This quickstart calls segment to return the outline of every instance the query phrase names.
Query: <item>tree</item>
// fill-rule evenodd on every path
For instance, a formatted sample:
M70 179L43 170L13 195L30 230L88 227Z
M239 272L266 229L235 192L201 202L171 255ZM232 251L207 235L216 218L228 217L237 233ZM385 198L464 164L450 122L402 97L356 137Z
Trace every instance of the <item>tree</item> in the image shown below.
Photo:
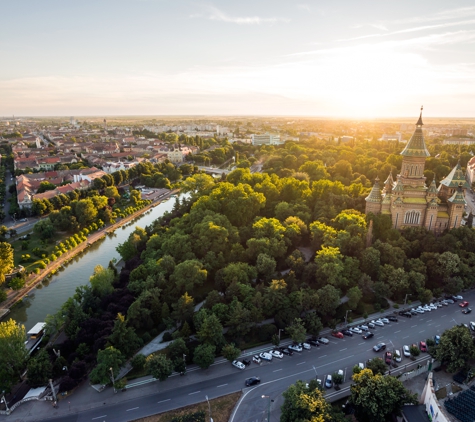
M20 374L25 368L25 364L28 357L28 353L24 344L26 336L25 328L22 324L18 324L12 319L5 322L0 322L0 390L10 391L12 386L14 385L19 378Z
M420 349L416 346L410 346L410 352L411 356L415 358L416 357L420 355Z
M113 271L109 268L105 268L99 264L95 266L93 274L89 279L91 285L94 293L99 297L103 297L113 292L114 288L112 284L114 280L115 276Z
M304 317L306 328L308 333L312 334L314 336L318 336L318 335L323 328L323 325L320 319L317 315L316 312L310 312Z
M338 289L331 285L326 285L317 291L318 295L318 306L317 308L320 315L325 316L332 316L335 312L340 303L340 295Z
M363 295L363 294L360 288L356 286L354 286L347 291L348 303L349 308L352 309L356 309L358 304L361 299Z
M48 355L45 349L41 349L36 355L35 357L30 359L28 363L27 370L28 384L34 388L46 385L48 381L52 376L52 364Z
M207 313L201 324L200 328L197 332L197 337L201 342L213 345L218 347L224 343L224 338L222 332L223 328L217 316L213 313L209 314Z
M387 366L386 365L381 358L377 357L372 359L367 362L366 367L367 368L371 370L375 375L378 374L383 375L385 374L387 370Z
M9 243L5 242L0 242L0 284L4 282L5 278L5 275L10 273L14 266L13 248Z
M183 338L178 338L168 345L168 357L174 362L179 359L183 360L184 356L189 354L189 351Z
M83 228L93 222L97 215L98 211L94 205L93 201L89 197L78 201L75 208L75 215L78 221Z
M36 193L38 194L43 193L50 190L55 190L56 188L56 186L50 182L48 181L45 181L41 182L38 189Z
M284 403L281 408L282 412L280 422L339 422L345 420L341 414L336 414L331 405L324 399L323 392L315 385L317 381L311 381L307 388L305 383L299 380L288 388L283 394L284 398Z
M223 347L222 352L223 357L224 357L231 362L238 358L241 354L241 350L234 345L234 343L229 343L231 344L227 344Z
M55 232L55 229L49 218L45 218L45 219L39 221L35 224L33 229L34 233L38 235L40 238L44 240L52 238Z
M195 288L202 285L205 281L207 277L207 270L203 268L203 264L197 260L187 260L182 262L176 266L173 273L170 277L170 281L174 283L177 289L182 293L187 291L191 291Z
M372 371L368 369L363 369L360 373L353 375L353 383L350 388L351 394L350 400L356 408L355 417L361 422L385 422L393 414L399 414L401 407L406 404L417 404L417 394L411 394L404 386L401 381L391 376L385 376L378 374L374 375Z
M475 357L475 348L470 331L464 326L456 326L445 331L441 336L439 345L438 345L435 357L439 362L447 364L447 369L451 372L455 372L466 365L469 360Z
M92 383L96 383L107 384L112 381L112 373L116 375L118 374L120 368L125 361L124 357L120 351L111 346L97 352L97 365L91 372L89 377Z
M286 330L289 334L292 339L295 343L301 343L305 341L306 335L306 330L304 325L302 319L299 318L295 318L291 325L286 328Z
M155 378L161 380L159 381L164 381L172 374L173 370L173 366L172 361L162 354L158 354L151 355L147 360L147 368L149 373Z
M132 356L135 351L141 346L142 342L136 333L134 327L128 327L124 316L120 313L118 313L112 332L108 339L109 343L122 352L124 356L128 357Z
M339 373L335 373L332 375L332 379L336 387L343 383L343 375Z
M195 364L197 364L200 368L205 369L209 368L212 363L214 363L215 351L216 350L215 346L208 344L202 344L195 349L193 360Z

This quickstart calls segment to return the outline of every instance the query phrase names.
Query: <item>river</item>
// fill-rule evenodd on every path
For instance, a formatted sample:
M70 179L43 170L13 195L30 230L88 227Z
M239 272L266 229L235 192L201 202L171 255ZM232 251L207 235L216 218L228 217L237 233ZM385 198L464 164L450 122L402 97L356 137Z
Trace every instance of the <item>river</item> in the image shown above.
M64 268L51 278L43 280L22 302L18 303L4 319L12 318L16 321L25 325L26 331L30 330L37 322L44 322L47 314L53 314L59 310L64 302L75 293L76 287L87 284L95 266L100 265L106 267L113 258L119 260L120 256L116 250L117 245L125 242L137 226L144 228L166 212L171 211L174 205L175 199L170 198L126 225L119 228L113 233L107 235L104 239L94 243L81 254L72 259Z

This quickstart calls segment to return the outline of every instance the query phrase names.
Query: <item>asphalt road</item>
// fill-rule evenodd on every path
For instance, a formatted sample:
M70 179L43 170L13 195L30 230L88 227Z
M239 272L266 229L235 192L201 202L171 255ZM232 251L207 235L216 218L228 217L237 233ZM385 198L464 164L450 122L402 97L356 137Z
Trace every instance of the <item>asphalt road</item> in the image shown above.
M372 347L379 342L387 343L387 350L401 349L404 344L410 345L442 333L446 329L458 324L475 320L475 314L464 315L457 303L410 318L398 317L399 321L373 330L375 335L372 339L365 340L359 335L342 339L328 337L331 343L303 351L282 359L274 358L272 362L264 362L259 365L254 364L241 371L222 361L216 362L208 371L196 370L189 371L185 377L173 377L162 383L147 384L148 388L136 387L145 393L132 398L123 393L124 400L111 405L105 396L103 407L49 420L64 421L126 421L204 401L206 394L210 399L241 390L243 394L229 422L259 422L267 419L267 413L270 408L270 422L278 422L280 415L280 407L283 402L282 394L291 384L300 379L308 381L316 376L323 380L326 374L331 374L340 369L344 371L345 381L341 388L347 387L351 378L353 365L377 356L383 357L383 353L374 353ZM244 385L245 379L252 376L259 376L262 380L260 385L248 388ZM475 305L475 292L466 292L464 298ZM403 357L400 367L414 363L409 359ZM327 392L327 397L331 398L337 395L333 389ZM418 360L422 363L429 357L424 352ZM60 406L68 406L63 400Z

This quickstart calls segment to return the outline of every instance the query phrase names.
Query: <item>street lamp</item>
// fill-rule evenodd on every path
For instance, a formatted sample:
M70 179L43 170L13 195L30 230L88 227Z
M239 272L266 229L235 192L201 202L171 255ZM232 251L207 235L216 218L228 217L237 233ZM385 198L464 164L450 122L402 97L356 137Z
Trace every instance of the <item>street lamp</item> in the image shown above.
M5 398L5 392L3 389L2 393L2 397L0 401L1 403L2 401L5 405L6 411L8 415L10 414L10 410L8 406L8 404Z
M113 368L111 367L110 366L111 378L113 386L114 393L117 393L117 391L115 387L115 381L114 377Z
M205 397L208 404L209 410L209 412L210 422L213 422L213 420L211 416L211 409L209 400L207 394Z
M347 318L348 312L352 312L352 310L350 309L348 309L345 314L345 328L347 325Z
M410 296L412 296L412 294L406 294L404 302L404 308L406 305L407 297Z
M270 396L263 395L260 397L264 398L268 398L269 399L268 402L268 409L267 422L270 422L270 408L271 402L274 402L274 400L271 400Z

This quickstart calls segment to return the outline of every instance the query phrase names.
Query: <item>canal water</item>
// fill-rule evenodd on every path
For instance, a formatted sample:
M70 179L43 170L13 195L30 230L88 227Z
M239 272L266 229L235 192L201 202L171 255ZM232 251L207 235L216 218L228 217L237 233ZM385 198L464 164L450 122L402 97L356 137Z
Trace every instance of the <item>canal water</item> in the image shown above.
M175 198L170 198L126 225L118 228L114 233L109 234L103 239L96 242L79 255L72 259L64 268L51 278L43 280L36 288L6 315L4 319L12 319L25 325L26 331L30 330L37 322L44 322L47 314L53 314L57 312L68 298L74 295L76 287L87 284L95 266L100 265L106 267L113 258L120 260L120 256L116 249L118 245L125 242L137 226L144 228L166 212L172 210L175 202Z

